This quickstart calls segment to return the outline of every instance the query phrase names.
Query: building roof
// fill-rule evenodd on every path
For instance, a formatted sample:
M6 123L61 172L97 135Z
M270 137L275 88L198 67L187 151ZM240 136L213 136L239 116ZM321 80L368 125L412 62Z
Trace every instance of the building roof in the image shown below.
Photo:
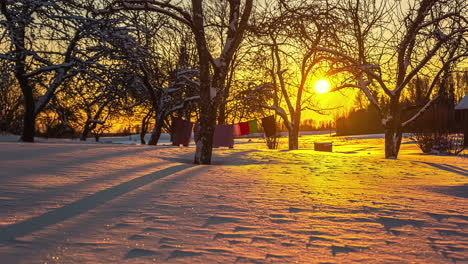
M455 110L467 110L468 108L468 92L462 99L459 103L459 104L455 106Z

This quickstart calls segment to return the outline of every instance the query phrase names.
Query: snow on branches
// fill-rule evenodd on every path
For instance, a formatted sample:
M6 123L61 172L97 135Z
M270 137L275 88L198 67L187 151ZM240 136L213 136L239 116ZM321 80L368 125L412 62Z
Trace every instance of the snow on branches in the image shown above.
M65 81L79 74L89 74L93 76L97 76L96 72L106 69L106 60L115 58L115 54L132 51L134 46L127 28L118 26L122 21L118 16L100 16L90 12L93 8L80 5L80 1L52 0L21 0L17 1L0 1L0 27L3 44L0 54L0 58L8 60L15 65L13 73L19 84L23 93L25 107L25 114L22 139L26 141L33 141L35 131L34 126L36 116L41 113L52 98Z

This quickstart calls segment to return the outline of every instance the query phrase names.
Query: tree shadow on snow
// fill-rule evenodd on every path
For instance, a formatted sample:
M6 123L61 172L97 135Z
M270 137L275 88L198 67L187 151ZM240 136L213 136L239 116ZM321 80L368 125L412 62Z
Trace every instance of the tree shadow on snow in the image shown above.
M191 164L181 164L148 174L117 185L98 192L89 196L54 210L18 223L10 225L0 228L0 244L15 241L16 238L21 237L71 218L78 215L82 214L99 206L134 190L151 183L157 180L171 175L194 166Z
M462 168L447 164L442 164L427 162L419 161L415 161L413 162L422 163L440 169L450 172L456 173L461 175L464 176L468 176L468 170Z
M63 159L60 158L59 154L70 154L79 153L88 149L85 145L84 149L80 144L78 147L73 147L72 149L68 146L66 151L59 148L53 149L54 153L48 153L47 157L51 159L56 159L57 162L54 163L53 167L46 162L34 167L35 171L45 168L51 173L60 171L69 166L75 166L78 161L81 164L91 163L102 160L134 155L142 155L147 152L154 151L154 148L134 148L108 152L104 151L85 155L84 157L78 154L74 156ZM2 161L17 161L21 160L34 159L41 156L40 150L23 153L22 152L14 153L8 153ZM17 175L14 177L30 176L26 173ZM93 147L95 149L94 145L88 145Z
M69 219L84 213L139 188L152 183L158 180L195 166L192 159L193 156L184 155L179 158L161 157L157 158L173 162L180 163L162 170L153 172L98 192L74 202L32 218L26 220L21 222L1 227L0 230L0 244L14 242L18 242L16 239ZM253 160L247 156L249 153L256 152L255 150L236 152L226 156L218 156L214 155L212 165L233 165L256 164L269 164L272 160Z
M448 195L450 195L464 198L468 198L468 184L463 184L465 185L448 186L444 186L431 188L432 191Z
M226 156L220 156L213 152L212 161L210 165L222 166L237 165L242 165L257 164L261 163L261 162L250 159L247 156L249 153L256 152L256 150L247 150L249 151L234 152L230 155ZM179 157L158 157L159 159L177 163L189 164L193 164L194 160L193 157L194 153L190 153Z

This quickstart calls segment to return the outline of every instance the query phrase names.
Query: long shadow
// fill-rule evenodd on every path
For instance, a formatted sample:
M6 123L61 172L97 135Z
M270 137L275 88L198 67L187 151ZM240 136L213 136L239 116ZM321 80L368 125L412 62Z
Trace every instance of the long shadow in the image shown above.
M190 164L184 164L171 167L145 175L118 185L98 192L94 194L59 208L36 217L31 218L20 223L9 225L0 229L0 243L4 243L12 241L19 237L27 235L51 225L53 225L71 218L86 212L127 193L157 180L168 176L188 168L195 166Z
M38 142L33 143L17 142L7 142L9 143L13 143L17 146L13 149L8 150L8 155L5 155L2 161L14 161L20 159L20 160L36 157L40 153L45 150L54 152L50 154L57 153L72 153L76 151L80 151L87 150L94 148L105 149L110 148L114 148L120 145L116 145L106 144L108 145L100 144L70 144L72 143L62 144L51 143L47 144ZM34 146L34 151L28 151L28 146Z
M413 162L420 163L421 163L443 170L459 174L463 176L468 176L468 170L458 167L451 165L442 164L427 162L419 161L415 161Z
M117 180L123 177L129 173L133 173L147 169L156 167L161 164L163 165L166 163L157 162L152 163L137 167L133 167L116 171L112 173L112 177L108 174L103 175L90 178L79 182L61 186L56 187L52 187L42 188L35 191L28 192L27 195L17 199L20 204L23 204L23 201L29 201L33 198L35 202L45 201L57 197L63 196L66 192L75 192L79 190L88 186L92 186L96 183L99 183L106 179L113 180ZM2 189L7 189L7 187ZM1 187L0 191L2 191Z
M468 170L454 166L453 165L445 164L445 166L453 168L459 170L463 172L468 173Z
M445 194L464 198L468 198L468 184L463 184L465 185L447 186L443 186L432 188L431 189L431 190L436 192Z
M197 166L193 164L193 153L177 158L163 157L157 157L160 159L184 164L174 166L148 174L101 191L59 208L16 224L9 225L0 229L0 244L4 243L40 230L86 212L118 197L157 180L188 168ZM226 157L214 158L212 165L235 165L250 164L253 162L247 158L247 154L255 151L250 150L234 153ZM253 164L265 163L260 161ZM234 160L239 160L236 162L231 162Z
M216 157L214 152L213 157L210 165L220 166L235 165L261 164L263 162L254 162L248 158L247 154L252 153L257 151L255 150L250 150L246 151L235 152L229 156L221 157ZM168 161L173 162L188 164L193 164L193 153L189 153L191 154L182 155L179 157L157 157L160 159Z
M48 171L52 173L57 172L67 166L74 165L79 161L80 164L88 163L106 159L113 158L120 156L139 154L150 151L156 150L156 148L147 147L149 148L136 148L128 149L120 151L114 151L106 153L102 153L97 155L87 156L84 158L72 158L68 160L62 161L55 163L53 168L50 168L50 164L45 163L33 168L36 170L39 170L45 167L49 169ZM69 153L78 152L81 150L77 149L73 151L69 151ZM29 176L25 173L26 174L21 174L16 177ZM25 160L22 156L21 158L14 158L14 160L20 160L18 159ZM41 155L35 150L36 156ZM49 157L53 157L53 154L49 154ZM6 162L10 160L1 160ZM27 158L33 158L33 156Z

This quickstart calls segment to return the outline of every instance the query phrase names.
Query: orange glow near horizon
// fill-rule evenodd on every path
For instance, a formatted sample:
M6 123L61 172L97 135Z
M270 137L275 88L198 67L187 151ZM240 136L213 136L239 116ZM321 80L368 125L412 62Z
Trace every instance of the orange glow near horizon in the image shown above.
M319 93L325 93L329 91L330 91L330 84L327 80L323 79L319 79L315 84L315 88L314 86L316 92Z

